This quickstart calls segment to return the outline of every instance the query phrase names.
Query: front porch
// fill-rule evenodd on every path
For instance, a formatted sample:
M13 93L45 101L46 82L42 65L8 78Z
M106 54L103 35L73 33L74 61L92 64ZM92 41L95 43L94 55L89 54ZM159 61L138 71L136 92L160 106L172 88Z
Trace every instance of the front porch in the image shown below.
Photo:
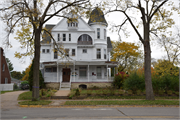
M110 83L113 81L113 77L111 77L111 70L110 68L116 67L116 63L115 62L105 61L88 62L86 61L77 62L75 61L66 63L61 61L62 62L51 62L44 64L44 69L43 74L44 72L44 77L45 83L59 83L59 89L61 89L64 85L62 84L67 83L69 83L69 85L65 85L65 86L69 86L68 88L70 89L71 87L74 88L71 84L72 83L101 83L105 82L106 83Z

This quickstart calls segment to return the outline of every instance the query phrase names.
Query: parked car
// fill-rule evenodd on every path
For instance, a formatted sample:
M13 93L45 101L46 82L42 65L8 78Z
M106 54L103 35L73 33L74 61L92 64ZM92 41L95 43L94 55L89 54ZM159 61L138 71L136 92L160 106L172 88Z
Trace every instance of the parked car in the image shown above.
M28 81L24 81L20 84L22 85L20 86L22 90L29 89L29 86Z

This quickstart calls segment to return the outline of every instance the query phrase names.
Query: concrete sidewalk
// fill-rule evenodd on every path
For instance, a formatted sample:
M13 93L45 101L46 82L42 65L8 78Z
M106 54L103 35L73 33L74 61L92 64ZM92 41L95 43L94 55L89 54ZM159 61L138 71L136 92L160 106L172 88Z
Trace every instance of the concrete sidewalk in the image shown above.
M55 95L56 96L68 96L70 94L70 90L60 90L56 92Z
M1 108L3 109L16 108L20 107L19 106L18 104L18 100L17 100L19 95L24 92L28 92L26 91L13 91L15 92L10 92L2 94L0 96L1 102L0 100L1 104Z

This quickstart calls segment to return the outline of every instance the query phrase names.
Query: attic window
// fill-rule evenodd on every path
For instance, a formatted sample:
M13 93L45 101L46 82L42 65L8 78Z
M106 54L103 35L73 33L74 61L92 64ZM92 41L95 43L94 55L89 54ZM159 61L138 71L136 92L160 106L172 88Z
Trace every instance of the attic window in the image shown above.
M78 20L76 19L74 20L69 20L67 21L68 27L78 27Z

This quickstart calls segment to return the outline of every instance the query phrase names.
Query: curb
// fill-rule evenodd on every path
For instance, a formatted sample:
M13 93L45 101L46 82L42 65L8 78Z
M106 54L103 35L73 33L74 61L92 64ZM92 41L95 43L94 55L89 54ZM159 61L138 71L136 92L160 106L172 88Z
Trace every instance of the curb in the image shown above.
M49 105L19 105L19 107L28 108L102 108L106 107L110 108L125 107L129 108L132 107L173 107L180 108L180 106L176 105L143 105L145 106L141 105L53 105L55 106Z

